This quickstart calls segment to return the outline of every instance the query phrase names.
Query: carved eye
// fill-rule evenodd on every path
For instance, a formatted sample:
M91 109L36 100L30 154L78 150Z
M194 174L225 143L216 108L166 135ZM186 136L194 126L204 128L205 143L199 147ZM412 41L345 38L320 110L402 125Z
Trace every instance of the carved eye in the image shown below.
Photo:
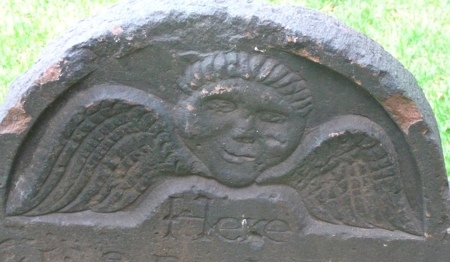
M211 99L213 100L206 101L205 104L207 108L216 112L226 113L234 111L237 107L235 103L231 101L222 99Z
M281 123L285 121L286 121L287 117L286 115L279 113L267 111L263 111L258 113L258 118L262 121L272 123Z

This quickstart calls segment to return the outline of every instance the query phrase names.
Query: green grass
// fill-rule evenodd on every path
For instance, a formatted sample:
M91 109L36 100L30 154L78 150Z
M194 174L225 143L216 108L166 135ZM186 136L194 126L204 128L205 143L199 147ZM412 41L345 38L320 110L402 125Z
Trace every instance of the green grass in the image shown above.
M16 78L32 65L36 61L47 42L64 33L69 27L74 25L78 20L92 15L112 4L117 2L117 0L0 0L0 99L0 103L4 98L7 91L7 86Z
M430 102L436 116L440 130L448 173L450 177L450 119L448 115L450 111L450 72L449 68L450 54L450 10L450 2L439 0L331 0L265 0L277 3L295 3L314 9L319 10L340 20L377 41L409 70L414 74ZM1 0L0 5L0 64L0 102L4 98L9 84L18 76L30 67L48 41L63 33L79 19L90 16L118 1L116 0Z

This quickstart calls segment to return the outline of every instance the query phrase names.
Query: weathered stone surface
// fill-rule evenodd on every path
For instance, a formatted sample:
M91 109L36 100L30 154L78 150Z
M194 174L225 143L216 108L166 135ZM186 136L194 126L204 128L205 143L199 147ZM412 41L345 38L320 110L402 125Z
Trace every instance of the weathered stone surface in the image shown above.
M281 7L238 1L130 1L117 5L101 16L84 21L66 35L51 44L38 62L12 85L10 93L0 111L0 178L0 261L382 261L446 261L450 258L449 247L448 189L439 138L433 114L413 76L376 43L333 19L316 12L298 7Z

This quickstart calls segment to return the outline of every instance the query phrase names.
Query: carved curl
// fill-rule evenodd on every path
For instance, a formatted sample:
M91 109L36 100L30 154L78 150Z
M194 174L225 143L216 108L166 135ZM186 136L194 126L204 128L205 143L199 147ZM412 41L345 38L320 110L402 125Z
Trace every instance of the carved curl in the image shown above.
M196 62L187 68L184 77L182 77L179 83L180 88L188 94L192 94L192 92L198 90L203 86L207 84L234 78L240 78L244 80L257 82L271 87L277 92L286 98L296 112L300 113L302 116L306 116L312 109L312 98L305 80L277 61L260 54L249 54L242 52L219 52L211 55L200 61Z

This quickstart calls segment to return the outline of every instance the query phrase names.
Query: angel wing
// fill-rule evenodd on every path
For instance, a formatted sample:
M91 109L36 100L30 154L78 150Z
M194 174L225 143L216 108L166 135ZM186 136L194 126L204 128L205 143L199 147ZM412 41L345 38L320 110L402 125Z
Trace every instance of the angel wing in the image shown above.
M304 143L299 147L300 151L297 156L296 168L283 177L275 178L293 187L300 193L310 214L317 219L331 223L366 228L380 228L390 230L398 230L417 235L423 235L421 223L411 208L404 193L397 160L396 152L392 143L381 127L366 118L358 116L342 116L322 125L304 139ZM272 171L264 174L268 178L269 173L279 172L279 170Z
M161 176L171 175L184 168L179 144L172 131L172 126L167 115L167 108L161 100L137 89L121 86L100 86L87 90L71 98L50 116L46 125L41 127L28 141L17 165L7 203L7 214L12 215L39 215L56 212L74 212L88 210L99 212L111 212L123 209L132 203L153 183Z

